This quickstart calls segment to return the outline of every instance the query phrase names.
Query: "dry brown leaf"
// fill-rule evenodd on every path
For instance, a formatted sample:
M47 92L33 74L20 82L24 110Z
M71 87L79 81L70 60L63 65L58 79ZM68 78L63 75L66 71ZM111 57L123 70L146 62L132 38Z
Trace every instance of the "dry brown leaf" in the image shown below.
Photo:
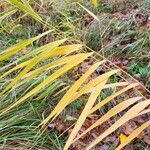
M96 150L110 150L110 149L109 145L103 144L105 145L99 146L98 147L97 145Z
M93 20L93 17L91 15L87 14L86 13L83 17L83 23L85 27L89 25Z
M60 120L58 120L54 123L56 124L56 128L58 131L62 133L62 132L66 130L66 126L64 122Z
M104 142L114 144L116 147L119 143L119 138L115 135L113 136L108 136L104 141Z
M143 124L144 122L148 121L149 117L148 114L144 114L144 115L139 116L133 119L133 120L139 124Z
M82 144L76 144L72 150L84 150L86 149L82 146L80 145Z
M123 124L122 130L126 135L130 135L137 127L136 123L134 121L131 121L127 122L124 126Z
M149 145L150 145L150 136L146 135L143 137L144 142Z

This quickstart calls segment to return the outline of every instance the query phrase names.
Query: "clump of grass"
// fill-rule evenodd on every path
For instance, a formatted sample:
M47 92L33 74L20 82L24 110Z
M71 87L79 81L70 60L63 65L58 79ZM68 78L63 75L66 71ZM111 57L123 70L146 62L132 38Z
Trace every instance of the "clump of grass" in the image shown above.
M45 150L50 147L53 149L57 149L61 147L63 142L62 138L58 138L58 133L57 133L52 130L50 131L48 130L41 135L40 127L39 129L38 126L42 119L41 116L42 113L46 113L45 107L46 109L49 103L50 107L53 96L52 98L53 93L59 89L60 83L55 83L50 85L47 89L45 89L44 99L38 93L38 100L35 95L33 98L32 96L30 102L27 102L17 108L13 110L9 113L5 115L0 117L1 121L0 126L0 147L3 148L11 148L13 142L14 144L14 148L21 147L23 147L27 149L29 148L40 149ZM19 96L24 90L25 86L21 86L22 90L19 89L15 91L16 90L12 91L12 95L11 92L9 97L9 95L5 98L6 100L5 101L8 102L7 98L8 99L13 98L14 96ZM34 79L32 82L26 83L26 87L28 87L34 83ZM3 105L1 103L1 107L5 104L4 103L3 101ZM7 103L4 105L8 105ZM15 95L13 93L15 92ZM51 107L48 108L51 109Z
M149 61L145 61L145 63L138 60L139 61L135 60L137 61L132 61L128 66L127 71L135 77L140 81L144 82L144 83L149 90L150 88L150 82L149 78L150 76L149 71L150 73L150 67L148 63L147 62Z
M109 13L105 13L101 10L97 10L97 12L93 12L98 16L99 20L99 21L95 20L90 22L87 27L83 27L82 38L81 38L86 45L92 49L98 52L108 58L110 58L113 56L121 55L126 56L130 58L137 58L137 57L142 59L144 55L148 53L147 58L149 57L149 30L146 26L148 13L148 9L143 5L143 2L139 2L137 3L133 2L131 5L134 7L134 5L138 4L136 7L131 9L131 8L127 6L127 8L122 10L124 10L124 11ZM142 15L142 19L138 19L138 18L141 14ZM89 7L88 7L91 12L93 10ZM127 11L131 11L130 13ZM103 3L102 1L101 6Z
M137 30L136 25L134 18L137 14L132 14L129 20L124 21L109 17L108 15L104 15L100 16L100 22L98 22L94 21L86 30L84 41L86 45L107 57L110 57L122 54L125 56L131 57L135 57L142 56L142 54L147 52L148 54L149 48L149 39L148 34L149 36L149 30L146 29L142 30ZM127 41L127 40L130 42L125 45L121 44Z

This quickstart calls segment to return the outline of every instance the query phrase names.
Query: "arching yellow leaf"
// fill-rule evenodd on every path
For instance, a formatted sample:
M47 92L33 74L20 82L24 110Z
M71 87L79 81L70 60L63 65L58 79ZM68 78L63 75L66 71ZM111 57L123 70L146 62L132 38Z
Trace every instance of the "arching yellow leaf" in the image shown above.
M17 52L24 48L28 45L35 41L36 40L49 33L54 30L50 30L37 36L33 38L26 40L19 42L21 43L16 44L9 48L4 51L3 50L0 54L0 61L1 61L13 55Z
M127 113L126 113L110 127L103 133L98 137L88 146L86 150L90 150L92 148L106 137L117 129L122 125L131 119L132 119L138 115L138 113L148 106L150 104L150 100L147 100L140 102L127 111Z
M125 146L131 142L134 138L138 137L139 134L148 127L150 126L150 121L149 121L147 122L146 122L138 128L133 131L127 138L122 141L122 143L114 150L120 150Z
M65 145L63 150L68 150L69 146L73 143L72 142L80 129L88 115L90 110L94 104L101 91L102 90L104 85L105 85L107 80L104 81L95 87L88 100L78 120L77 119L77 124L76 122L75 126L72 131Z
M95 20L99 21L99 18L92 12L79 3L78 3L86 12L87 10L87 14L88 12Z
M45 80L30 91L25 95L22 97L17 101L13 104L4 110L0 115L2 115L9 111L10 110L17 106L21 103L25 101L25 100L31 96L36 93L43 88L65 73L72 68L80 63L88 57L92 55L94 53L88 53L86 54L79 54L81 55L77 58L72 60L72 63L67 64L61 68L59 69L51 75L45 79Z
M48 121L54 117L55 118L70 102L72 99L74 95L80 87L85 81L92 73L92 71L93 73L95 69L96 71L96 69L100 64L100 62L99 62L95 64L89 68L87 72L83 75L82 76L80 79L75 82L63 97L56 106L49 116L41 122L42 127L44 127L48 122Z
M132 98L124 101L117 105L111 109L104 115L93 124L80 135L74 140L76 141L84 135L96 127L100 125L115 115L120 112L124 110L136 102L142 98L140 97L134 97L136 98Z
M126 91L130 89L139 85L138 83L133 83L131 84L119 91L115 93L114 93L105 99L100 102L91 109L90 113L92 113L103 106L109 102L114 98Z

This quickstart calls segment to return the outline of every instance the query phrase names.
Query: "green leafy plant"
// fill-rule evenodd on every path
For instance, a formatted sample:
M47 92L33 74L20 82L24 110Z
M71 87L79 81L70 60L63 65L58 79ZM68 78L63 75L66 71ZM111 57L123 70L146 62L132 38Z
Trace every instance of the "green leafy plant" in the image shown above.
M134 62L130 65L129 65L127 70L129 70L127 71L138 79L141 80L141 79L146 83L146 87L149 89L150 88L149 81L149 73L150 67L147 65L139 61L136 61Z

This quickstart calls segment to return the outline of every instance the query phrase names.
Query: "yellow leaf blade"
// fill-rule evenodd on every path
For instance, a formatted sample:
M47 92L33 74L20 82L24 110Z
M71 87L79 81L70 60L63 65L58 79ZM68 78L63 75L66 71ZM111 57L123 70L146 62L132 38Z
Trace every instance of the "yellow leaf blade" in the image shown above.
M104 115L93 124L86 130L80 135L74 140L76 141L84 135L86 134L96 127L100 125L115 115L124 110L136 102L142 98L140 97L134 97L136 98L132 98L124 101L117 105L111 109Z
M28 98L43 88L47 85L52 82L59 77L69 70L83 61L83 60L92 55L92 53L87 53L89 54L80 54L80 57L76 58L78 59L73 59L71 64L67 64L63 67L58 70L54 73L48 77L41 83L34 88L30 91L24 96L17 101L13 104L4 110L0 115L2 115L9 111L10 110L17 106L21 103L23 102Z
M22 49L36 40L49 33L53 31L54 30L50 30L37 36L33 38L26 40L23 41L17 44L16 44L13 46L7 49L1 53L0 54L0 61L1 61L13 55L17 52L21 50Z
M125 86L130 84L127 82L117 82L119 83L114 83L106 84L104 87L104 89L111 88ZM88 90L87 93L92 92L93 88L92 88Z
M150 121L146 122L138 128L133 131L127 138L122 141L120 145L116 148L116 150L120 150L125 146L131 142L134 138L138 137L139 134L144 130L150 126Z
M122 125L131 119L137 116L139 112L143 110L145 108L150 104L150 100L147 100L140 102L134 106L117 121L102 134L93 141L87 148L87 150L89 150L97 144L106 137L117 129Z
M88 12L95 20L99 21L99 18L92 12L79 3L78 3L86 12L87 10L87 14Z
M68 54L73 52L76 51L80 50L82 47L82 45L78 44L75 44L71 45L61 46L55 49L56 52L57 50L57 54ZM54 62L57 64L50 64L43 66L42 67L37 69L37 70L32 71L29 73L25 74L23 78L25 78L31 75L31 74L33 75L36 74L34 75L38 74L34 72L39 72L41 69L41 71L46 70L44 69L49 67L47 66L51 67L49 66L53 67L57 66L58 63L58 66L62 64L63 64L63 61L63 60L60 60L57 62ZM28 63L32 61L31 60L27 60L29 61L24 62L20 64L19 64L13 68L6 72L1 76L0 75L0 79L4 78L6 76L16 70L24 67L27 66ZM48 44L34 50L34 55L36 52L40 52L42 49L42 51L48 48L49 49L51 45L51 43ZM68 58L64 58L64 63L65 64L67 60L66 59ZM32 54L32 53L33 52L29 53ZM62 63L60 62L61 61L62 61Z
M126 91L130 89L139 85L138 83L134 83L132 84L131 84L119 91L111 95L102 101L100 102L95 106L91 109L90 113L92 113L103 106L109 102L114 98Z
M110 77L112 75L118 72L120 70L116 69L114 70L112 70L104 74L103 74L96 78L92 80L81 88L79 92L74 95L74 99L76 99L81 96L81 95L86 93L92 88L103 81ZM105 62L103 61L101 61L101 64Z
M21 10L25 13L29 14L31 16L35 19L40 22L42 21L42 18L38 15L39 14L35 12L26 0L18 1L20 0L7 0L7 2L8 2L16 7Z
M71 145L73 140L77 134L83 124L85 120L88 115L90 109L91 109L100 93L103 88L103 87L106 83L107 80L105 80L105 81L96 86L90 96L89 99L86 104L78 120L77 119L77 124L76 122L75 126L72 131L64 147L64 150L68 150L69 146Z
M74 94L79 88L83 83L89 76L93 71L94 73L94 70L98 67L100 63L99 62L90 67L86 73L78 80L75 82L67 92L59 102L49 116L44 120L42 122L40 125L42 125L42 127L46 125L44 124L48 124L46 123L55 116L55 117L69 104Z
M61 66L65 64L68 64L72 62L72 59L74 59L78 58L80 54L75 55L66 57L63 57L54 62L53 62L49 64L47 64L33 71L30 71L30 72L26 74L22 77L23 81L16 85L16 87L20 86L26 82L30 80L41 73L43 73L43 72L59 66Z
M1 80L3 78L14 71L24 67L31 61L27 61L25 62L24 62L20 64L19 64L13 68L1 75L0 78Z
M55 53L55 49L53 48L55 48L66 41L66 39L64 39L62 40L56 41L51 43L51 47L46 48L45 51L44 51L37 56L31 59L27 65L17 76L17 77L14 78L6 87L0 94L1 95L2 95L6 92L18 81L29 71L33 68L31 67L34 67L37 63L41 61L41 59L46 58L50 58L48 57L57 55L58 52L56 51Z
M150 112L150 108L147 108L149 109L144 110L137 115L139 116Z

